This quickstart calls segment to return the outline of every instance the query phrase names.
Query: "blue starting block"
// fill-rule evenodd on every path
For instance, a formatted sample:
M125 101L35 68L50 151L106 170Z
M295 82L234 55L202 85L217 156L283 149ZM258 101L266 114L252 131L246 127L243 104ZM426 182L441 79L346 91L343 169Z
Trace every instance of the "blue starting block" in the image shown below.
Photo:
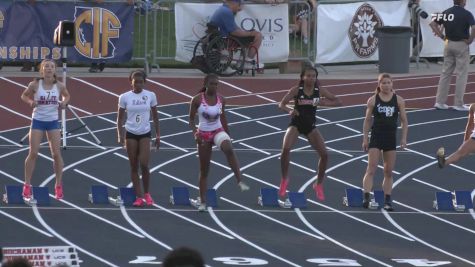
M435 196L436 198L433 203L433 207L438 210L449 210L453 211L454 209L452 193L450 192L436 192Z
M91 188L91 194L88 195L88 201L94 204L107 204L109 203L109 199L107 186L103 185L92 185Z
M343 197L343 205L350 207L362 207L363 205L363 193L362 189L356 188L347 188L345 191L347 196Z
M307 208L306 202L306 198L304 193L302 192L289 192L288 194L289 200L291 204L291 208Z
M50 200L49 191L48 187L32 187L33 195L35 201L36 199L36 205L43 206L49 206L50 204Z
M132 206L133 203L136 199L136 195L134 189L135 188L127 187L120 187L119 189L120 199L123 203L124 206Z
M6 192L3 196L3 201L8 204L23 204L25 203L22 195L22 190L23 190L21 185L6 185L5 188L5 192Z
M170 203L174 205L180 205L189 206L191 205L190 200L190 196L189 191L187 187L172 187L172 191L170 197Z
M216 208L218 206L217 195L216 190L214 189L207 189L206 198L206 206L209 207Z
M379 208L385 207L384 206L384 201L385 203L384 195L384 191L380 190L374 190L374 202L377 203Z
M454 206L457 211L463 211L474 208L473 202L470 191L457 191L457 190L454 192L455 194Z
M260 195L258 198L258 204L262 206L269 207L279 207L278 196L278 190L274 188L261 188L260 191Z

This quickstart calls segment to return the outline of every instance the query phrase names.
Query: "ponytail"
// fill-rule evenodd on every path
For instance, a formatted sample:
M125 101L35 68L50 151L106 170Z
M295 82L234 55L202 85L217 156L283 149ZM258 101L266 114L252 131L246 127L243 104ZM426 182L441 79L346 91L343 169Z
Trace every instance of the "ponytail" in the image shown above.
M203 85L201 89L197 92L202 93L204 93L206 91L207 87L207 85L210 79L214 78L218 79L218 75L214 73L210 73L206 75L203 81Z

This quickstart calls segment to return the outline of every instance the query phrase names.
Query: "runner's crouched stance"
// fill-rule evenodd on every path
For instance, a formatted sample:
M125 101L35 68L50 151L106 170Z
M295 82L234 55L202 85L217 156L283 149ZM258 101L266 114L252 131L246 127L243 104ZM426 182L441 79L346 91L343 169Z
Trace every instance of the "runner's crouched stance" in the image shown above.
M402 131L400 145L403 150L406 146L407 142L408 123L405 108L405 103L403 98L394 93L392 79L390 75L386 73L381 73L378 78L378 85L375 94L368 99L367 104L366 114L363 127L363 141L362 146L363 150L368 152L368 164L366 172L363 179L363 184L364 194L363 207L368 209L370 202L370 194L373 184L373 178L377 168L381 152L382 150L384 166L384 179L382 185L385 197L384 201L385 203L383 208L388 211L393 211L391 196L393 182L392 173L396 159L396 138L398 115L400 115L400 119ZM371 135L369 138L370 127L371 125Z
M224 152L228 162L236 177L240 190L243 191L249 190L249 186L241 181L241 174L239 168L239 164L232 147L227 120L225 114L225 98L217 93L219 80L217 75L213 74L208 74L204 80L204 85L199 94L195 95L191 101L189 115L189 124L192 130L195 140L197 144L200 166L199 182L200 198L199 211L205 211L206 205L207 178L210 164L213 143ZM197 129L195 122L195 117L198 112L199 124Z
M285 196L289 182L288 171L290 159L290 150L296 142L299 134L305 135L313 149L315 149L319 155L317 180L313 185L317 199L323 201L325 198L323 188L323 183L328 162L328 156L323 138L316 126L316 110L318 105L331 106L341 106L341 100L321 86L317 78L318 74L317 70L311 67L305 67L300 75L300 80L298 85L291 88L279 104L279 108L288 113L291 117L291 121L283 139L283 146L281 154L281 169L282 177L280 185L279 194L281 197ZM287 104L294 99L294 109L287 107Z

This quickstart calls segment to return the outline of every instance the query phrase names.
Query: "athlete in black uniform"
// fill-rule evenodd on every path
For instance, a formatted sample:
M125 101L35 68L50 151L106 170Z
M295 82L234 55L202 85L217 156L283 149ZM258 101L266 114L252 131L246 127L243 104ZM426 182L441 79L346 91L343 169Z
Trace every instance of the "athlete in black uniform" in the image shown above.
M392 183L393 185L392 172L395 164L396 156L396 136L398 115L399 115L402 129L401 140L401 148L405 148L408 128L404 99L394 93L392 79L388 73L379 74L378 81L378 86L374 95L368 99L367 104L366 114L363 127L363 150L368 151L368 166L363 180L364 198L363 207L368 208L370 200L370 192L372 188L374 175L377 168L381 152L383 151L384 172L383 189L385 196L384 210L393 211L391 201ZM371 136L368 144L368 138L371 127Z
M334 106L341 106L341 102L338 98L322 87L317 79L318 74L317 70L311 67L305 67L300 75L300 81L298 85L291 88L279 104L279 108L289 113L291 117L291 121L284 137L281 155L281 166L282 178L279 192L280 196L285 196L289 180L288 178L289 156L290 150L295 143L299 135L302 134L306 136L310 144L318 153L320 157L318 165L318 171L317 180L313 186L314 190L316 191L317 199L324 201L323 184L328 158L323 138L316 127L316 113L317 105ZM294 108L287 107L287 104L293 99L294 101Z

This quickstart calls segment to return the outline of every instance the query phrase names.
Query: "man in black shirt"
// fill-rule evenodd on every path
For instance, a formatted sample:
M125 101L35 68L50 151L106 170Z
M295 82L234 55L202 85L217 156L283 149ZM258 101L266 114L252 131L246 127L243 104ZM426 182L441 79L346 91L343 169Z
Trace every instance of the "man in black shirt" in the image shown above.
M437 109L449 109L446 103L449 91L451 76L455 69L457 76L453 110L464 111L468 111L468 107L464 105L463 98L465 92L467 80L469 61L470 61L469 46L472 42L475 36L475 21L472 13L465 9L466 0L453 0L454 6L446 10L441 14L434 16L430 25L435 34L445 41L444 52L444 61L442 71L439 82L436 98L436 102L434 106ZM443 28L445 29L445 34Z

